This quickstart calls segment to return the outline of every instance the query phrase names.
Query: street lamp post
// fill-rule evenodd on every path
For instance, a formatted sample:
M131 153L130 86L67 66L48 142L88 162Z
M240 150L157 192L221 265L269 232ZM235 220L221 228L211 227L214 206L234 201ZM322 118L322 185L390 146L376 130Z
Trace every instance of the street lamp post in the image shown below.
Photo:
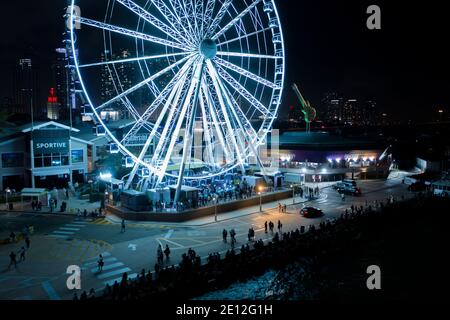
M215 197L212 199L214 200L215 210L215 222L219 221L218 220L217 213L217 198Z
M295 190L293 185L289 186L291 187L293 196L293 203L295 206Z
M8 197L10 192L11 194L11 190L8 186L8 188L6 188L5 193L6 207L8 211L9 209L9 204Z

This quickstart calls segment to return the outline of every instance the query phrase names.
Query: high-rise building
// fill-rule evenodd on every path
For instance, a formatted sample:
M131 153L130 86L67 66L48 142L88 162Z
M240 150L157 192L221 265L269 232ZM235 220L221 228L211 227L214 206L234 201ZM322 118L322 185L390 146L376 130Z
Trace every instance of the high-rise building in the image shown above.
M47 118L51 120L59 120L60 118L62 105L59 102L57 94L56 96L56 92L55 88L51 88L50 91L47 101Z
M103 65L101 72L101 102L104 103L112 99L122 92L132 87L136 82L136 69L134 63L117 63L113 65ZM107 50L101 54L101 62L129 59L133 57L132 52L126 48L115 53L112 53ZM110 105L109 107L115 110L120 110L121 114L121 118L130 118L127 109L122 106L122 102L118 101ZM138 92L137 92L126 97L129 99L136 99Z
M55 98L56 96L61 108L69 109L68 100L68 72L67 63L66 48L56 48L56 55L52 65L52 87ZM66 118L69 112L64 112L61 114L62 118Z
M364 124L367 125L374 125L378 124L379 121L377 113L377 104L374 100L369 100L364 103L363 109L364 117Z
M325 94L322 100L322 114L321 118L328 123L333 124L341 124L343 115L344 98L336 92L331 92Z
M43 112L41 105L39 90L39 85L37 73L32 64L32 59L28 58L19 59L19 61L15 69L13 81L13 94L14 92L13 104L15 107L14 113L30 114L33 113L34 118L42 118Z

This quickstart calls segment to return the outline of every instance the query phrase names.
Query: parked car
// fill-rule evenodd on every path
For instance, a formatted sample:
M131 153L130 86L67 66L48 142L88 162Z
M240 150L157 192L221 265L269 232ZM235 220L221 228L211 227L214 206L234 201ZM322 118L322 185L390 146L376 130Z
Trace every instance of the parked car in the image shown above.
M408 191L415 192L422 192L426 190L426 186L425 183L421 182L417 182L408 186Z
M318 218L324 216L324 214L322 210L317 208L311 207L306 207L302 209L301 209L300 213L303 217L308 218Z
M355 196L361 196L362 194L361 189L357 187L350 185L347 184L342 186L337 187L337 191L341 194L343 194Z

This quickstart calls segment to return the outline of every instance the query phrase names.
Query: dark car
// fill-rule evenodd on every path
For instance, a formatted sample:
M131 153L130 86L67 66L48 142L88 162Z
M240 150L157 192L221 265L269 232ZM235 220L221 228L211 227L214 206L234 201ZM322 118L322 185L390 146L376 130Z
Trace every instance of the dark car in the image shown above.
M306 207L302 209L301 209L300 213L303 217L308 218L318 218L324 216L324 214L322 210L317 208L311 207Z
M421 192L426 190L426 187L425 183L421 182L417 182L412 184L408 187L408 191L415 192Z
M362 194L361 190L360 188L348 185L347 185L343 187L338 187L337 190L340 194L343 194L355 196L361 196Z

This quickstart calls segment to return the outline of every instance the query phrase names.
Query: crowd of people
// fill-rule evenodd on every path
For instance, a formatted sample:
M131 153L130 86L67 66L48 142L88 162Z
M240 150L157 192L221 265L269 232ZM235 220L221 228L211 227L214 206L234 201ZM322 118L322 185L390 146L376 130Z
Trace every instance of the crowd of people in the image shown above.
M218 253L211 253L204 263L195 251L191 249L183 255L181 264L165 267L157 262L154 272L142 270L141 274L134 280L129 280L127 274L123 275L122 281L106 287L102 295L96 298L108 300L135 300L152 298L156 299L168 297L191 298L199 296L208 292L225 288L237 281L244 281L253 276L259 276L269 269L274 269L278 270L302 257L312 257L340 247L349 246L365 226L373 225L372 220L385 219L387 214L392 220L392 213L397 211L401 207L415 206L422 199L420 196L411 200L397 201L386 200L358 207L353 206L337 219L323 221L317 225L312 224L308 227L302 226L290 232L283 232L281 220L277 222L278 232L274 230L275 226L274 222L265 222L265 233L271 232L273 236L272 240L266 243L262 240L256 240L253 233L249 229L249 242L238 249L231 247L223 257ZM226 243L228 235L235 238L234 230L229 231L223 230L223 239ZM86 291L83 296L88 297ZM162 250L161 246L158 251Z

